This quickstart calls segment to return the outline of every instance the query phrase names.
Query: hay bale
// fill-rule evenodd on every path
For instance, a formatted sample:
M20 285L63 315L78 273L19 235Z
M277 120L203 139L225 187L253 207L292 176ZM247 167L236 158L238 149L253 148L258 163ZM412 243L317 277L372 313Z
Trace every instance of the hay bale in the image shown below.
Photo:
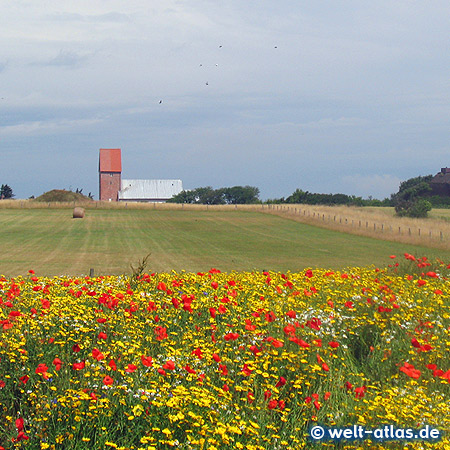
M73 218L84 218L85 213L85 209L80 207L75 207L73 211Z

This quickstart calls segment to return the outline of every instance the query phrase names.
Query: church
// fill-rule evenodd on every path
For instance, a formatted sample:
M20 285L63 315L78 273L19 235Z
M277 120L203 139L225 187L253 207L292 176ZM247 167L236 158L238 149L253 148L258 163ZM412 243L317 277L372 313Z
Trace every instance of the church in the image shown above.
M106 201L152 202L165 202L174 196L180 193L183 189L181 180L158 180L122 179L121 148L115 148L113 149L100 149L99 158L99 201Z

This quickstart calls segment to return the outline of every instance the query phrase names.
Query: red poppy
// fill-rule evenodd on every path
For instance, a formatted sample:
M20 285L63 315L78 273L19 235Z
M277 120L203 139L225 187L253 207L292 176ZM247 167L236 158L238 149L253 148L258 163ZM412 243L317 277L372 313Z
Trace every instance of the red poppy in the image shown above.
M100 361L105 358L101 351L96 348L95 347L92 351L92 355L95 360Z
M262 348L259 348L254 345L251 345L250 347L250 351L256 356L257 356L259 352L260 353L262 352Z
M60 370L62 365L62 361L58 358L56 358L53 361L54 366L55 364L55 370L58 371Z
M26 384L29 380L29 376L25 375L19 378L19 380L24 384Z
M326 400L328 400L330 398L331 394L331 392L327 391L326 393L325 391L324 398Z
M355 388L355 398L363 398L367 389L366 386L361 386L363 387L359 387Z
M35 369L35 373L37 374L41 373L42 374L46 373L48 371L48 367L44 364L39 364L37 368Z
M193 369L188 365L187 365L184 367L187 372L191 374L196 374L196 371Z
M160 341L161 341L168 338L167 331L168 330L164 327L158 327L160 326L156 327L154 331L156 335L156 339Z
M42 309L49 309L50 307L50 303L48 299L41 299L41 303Z
M15 424L18 431L18 432L23 431L24 427L24 420L21 416L20 418L16 419Z
M169 370L173 370L175 369L175 365L173 361L169 360L163 365L163 369Z
M286 314L289 318L293 319L296 318L296 314L295 311L290 310L290 312L289 310Z
M229 390L229 386L226 384L224 384L222 388L225 392L228 392Z
M414 366L406 362L404 364L399 370L406 374L408 376L412 378L416 379L420 378L421 374L420 370L416 369L415 368Z
M219 355L215 353L213 353L212 358L215 360L213 361L220 362L221 360L221 359Z
M125 372L130 373L132 373L136 371L137 367L136 365L132 364L128 364L127 369L126 367Z
M141 361L143 365L147 367L151 367L153 363L152 359L153 358L149 356L149 357L142 355L141 357Z
M72 348L73 351L76 352L80 352L81 349L79 345L78 344L74 344Z
M321 322L321 320L317 318L312 318L312 319L307 321L306 324L306 326L310 327L311 329L320 330Z
M162 291L166 291L167 289L167 287L165 283L163 282L159 282L157 286L157 289Z
M109 386L113 384L114 382L113 378L108 375L107 375L103 378L103 382L105 386L106 385Z
M212 307L210 307L209 310L210 316L213 318L217 317L216 316L216 309Z
M280 376L278 381L276 385L274 386L277 387L281 387L285 385L287 381L284 377Z
M225 335L224 338L225 341L235 340L239 338L239 334L237 333L229 333Z
M252 370L250 370L247 364L244 364L244 366L242 370L243 374L246 376L250 376L250 375L252 372Z
M286 335L288 335L295 334L296 328L292 325L286 325L283 330Z
M264 393L264 397L265 401L266 401L270 398L272 394L270 390L266 390Z
M340 344L338 342L334 341L330 341L329 344L329 346L333 348L333 349L338 348Z
M212 288L214 289L218 289L219 285L217 282L213 281L211 284Z
M29 436L25 435L23 431L19 431L17 436L16 441L28 440L29 438Z
M228 374L228 370L227 366L223 364L219 364L219 369L221 372L223 376L227 376Z
M192 355L194 355L198 357L199 359L203 359L203 354L201 349L200 348L196 348L196 349L192 351Z
M115 371L117 370L117 367L115 361L112 359L111 359L108 364L109 368L110 366L112 370Z
M84 360L78 363L75 363L72 365L73 369L77 370L81 370L85 368L85 362Z
M98 339L101 339L106 340L107 338L107 334L103 332L100 332L98 335Z
M272 345L276 348L280 348L284 346L283 342L279 340L272 338L270 341Z
M274 399L275 400L270 400L268 404L268 409L275 409L278 405L278 401Z
M245 322L246 326L245 324L245 329L249 331L254 331L256 329L256 325L253 325L250 319L246 319Z

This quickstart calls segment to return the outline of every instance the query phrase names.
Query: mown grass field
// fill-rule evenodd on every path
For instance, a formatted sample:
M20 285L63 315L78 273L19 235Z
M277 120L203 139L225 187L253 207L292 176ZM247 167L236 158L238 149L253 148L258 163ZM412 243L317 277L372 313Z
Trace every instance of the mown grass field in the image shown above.
M135 267L149 253L147 270L155 272L183 271L201 271L216 267L224 271L239 270L259 270L294 271L309 267L343 268L349 266L387 265L389 254L411 253L450 260L450 250L432 249L426 247L386 241L319 228L274 215L248 211L221 211L138 209L87 209L85 219L72 219L72 208L15 209L0 209L0 273L6 276L25 274L32 268L41 276L89 274L89 268L94 268L96 274L114 274L131 273L130 263Z

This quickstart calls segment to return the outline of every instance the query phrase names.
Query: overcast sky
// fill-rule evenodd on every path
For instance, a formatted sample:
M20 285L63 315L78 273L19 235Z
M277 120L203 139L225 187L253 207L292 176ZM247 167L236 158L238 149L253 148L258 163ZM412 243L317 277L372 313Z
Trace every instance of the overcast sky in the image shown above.
M122 148L122 179L182 179L184 189L249 185L260 187L261 199L287 197L298 188L318 193L343 193L382 199L397 191L399 182L418 175L434 174L450 164L450 1L356 0L341 1L281 0L158 0L4 0L0 4L0 183L10 184L17 198L27 198L54 189L80 188L98 198L98 157L100 148Z

